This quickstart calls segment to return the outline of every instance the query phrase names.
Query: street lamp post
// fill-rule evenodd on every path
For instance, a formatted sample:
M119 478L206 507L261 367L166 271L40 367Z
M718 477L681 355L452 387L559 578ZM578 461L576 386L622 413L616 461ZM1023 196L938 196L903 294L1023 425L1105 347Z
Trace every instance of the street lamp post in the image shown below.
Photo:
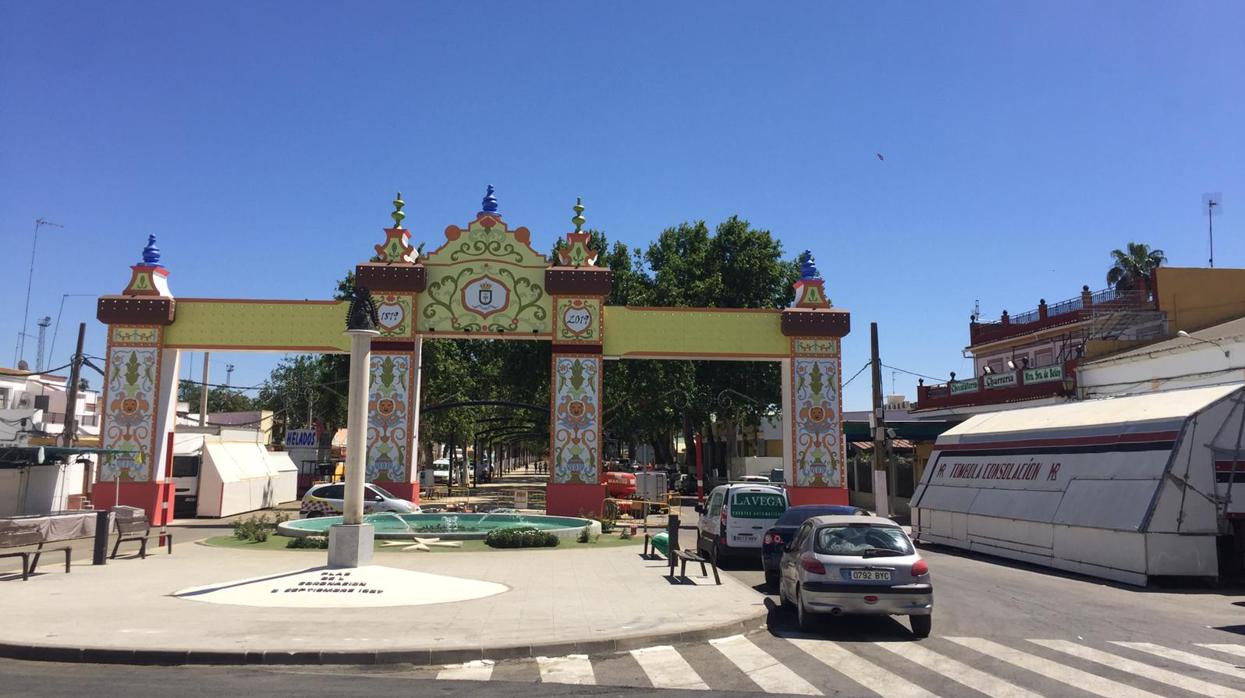
M376 310L368 290L356 285L348 314L346 334L351 337L351 355L349 377L346 459L343 523L330 527L328 563L330 567L357 567L371 564L375 528L363 522L363 506L371 339L378 336Z

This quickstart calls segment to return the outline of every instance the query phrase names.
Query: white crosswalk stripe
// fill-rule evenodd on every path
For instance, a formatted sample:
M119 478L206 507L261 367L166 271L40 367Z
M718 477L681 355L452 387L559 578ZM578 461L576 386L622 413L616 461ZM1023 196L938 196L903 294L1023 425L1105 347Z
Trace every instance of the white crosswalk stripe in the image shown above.
M673 646L657 646L630 651L631 655L635 658L655 688L664 688L708 690L709 686L705 683L681 654Z
M1204 643L1196 645L1200 647L1238 656L1245 657L1245 645L1224 644Z
M1207 670L1225 674L1245 681L1245 670L1227 662L1200 656L1186 651L1164 647L1153 643L1113 641L1112 644L1152 654L1161 657L1201 668Z
M582 685L596 685L596 680L592 665L587 655L569 655L555 658L537 657L542 682Z
M928 649L916 643L877 642L877 645L899 656L914 662L943 676L994 698L1041 698L1041 694L1030 691Z
M1176 672L1153 666L1114 654L1102 651L1069 641L1059 640L1029 640L1038 645L1084 659L1102 664L1116 669L1175 687L1215 698L1245 698L1245 692L1214 684L1195 678L1184 676Z
M708 641L763 690L767 692L819 696L823 693L786 666L778 662L769 654L742 635L737 635Z
M1115 698L1126 695L1141 698L1160 698L1156 694L1103 678L1090 673L985 639L966 637L947 637L946 639L976 651L1054 680L1106 698Z
M876 692L884 698L934 698L934 694L879 666L854 654L837 643L811 639L788 638L788 641L832 669L846 676L859 684Z
M717 652L706 655L707 646L652 646L617 655L544 657L500 663L487 660L430 668L436 679L466 681L531 680L538 668L541 683L580 685L612 684L642 687L648 681L656 689L723 691L715 676L731 690L816 696L860 690L849 686L848 680L883 698L932 698L936 692L956 696L971 691L996 698L1042 698L1042 686L1027 685L1038 676L1102 697L1158 698L1158 694L1176 689L1211 698L1245 698L1245 670L1233 662L1210 656L1245 658L1245 644L1208 643L1192 645L1194 652L1146 642L1098 642L1034 639L999 642L978 637L947 637L924 642L844 643L822 638L736 635L707 641ZM1088 662L1118 671L1114 678L1099 675L1107 672L1077 668ZM1004 664L1021 671L1008 671L1006 678L990 673L990 667ZM1152 655L1160 659L1132 658L1117 647ZM980 654L996 661L983 667ZM770 643L785 643L792 647L783 649ZM1165 691L1152 692L1160 684Z
M437 680L461 680L488 681L492 675L494 664L493 660L476 660L458 665L446 665L437 675Z

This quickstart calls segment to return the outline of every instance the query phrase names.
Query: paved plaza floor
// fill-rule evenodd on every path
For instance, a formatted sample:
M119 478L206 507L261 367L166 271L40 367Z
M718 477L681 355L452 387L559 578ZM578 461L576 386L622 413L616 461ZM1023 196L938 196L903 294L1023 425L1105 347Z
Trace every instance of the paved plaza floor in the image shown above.
M250 596L246 604L208 603L174 593L202 587L224 590L247 580L263 580L265 594L288 595L288 580L324 578L325 551L261 551L229 549L179 541L171 556L158 551L144 559L116 559L101 567L75 561L70 575L46 561L29 581L0 580L6 622L0 625L0 654L22 658L173 663L344 663L409 662L417 664L622 650L665 642L696 641L761 627L767 610L762 596L725 574L719 587L688 569L690 579L670 580L664 561L642 559L639 545L593 549L517 550L439 553L377 553L374 563L410 574L383 574L384 580L414 579L429 586L429 595L452 597L453 578L487 583L497 593L468 600L379 607L324 607L322 592L304 594L322 602L268 606Z

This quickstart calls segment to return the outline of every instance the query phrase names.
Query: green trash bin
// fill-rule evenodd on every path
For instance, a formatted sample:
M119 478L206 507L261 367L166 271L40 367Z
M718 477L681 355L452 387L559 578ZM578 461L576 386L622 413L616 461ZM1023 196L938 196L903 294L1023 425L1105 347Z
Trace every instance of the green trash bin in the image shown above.
M663 531L656 534L651 537L651 544L653 549L659 552L664 556L669 557L669 537L667 532Z

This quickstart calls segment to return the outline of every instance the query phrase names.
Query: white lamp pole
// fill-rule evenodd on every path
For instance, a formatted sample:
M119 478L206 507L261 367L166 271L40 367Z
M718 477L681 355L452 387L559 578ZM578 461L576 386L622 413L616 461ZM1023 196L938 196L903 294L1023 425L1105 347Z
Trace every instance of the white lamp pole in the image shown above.
M369 290L356 285L348 313L346 332L351 338L351 356L349 376L346 463L343 523L330 527L328 561L330 568L356 568L371 565L374 542L374 528L363 522L363 494L364 490L371 339L378 336L376 312Z
M343 523L347 525L358 525L363 523L363 503L366 450L368 399L370 375L370 357L371 339L379 334L377 330L351 329L346 332L351 338L351 354L349 380L344 509Z

